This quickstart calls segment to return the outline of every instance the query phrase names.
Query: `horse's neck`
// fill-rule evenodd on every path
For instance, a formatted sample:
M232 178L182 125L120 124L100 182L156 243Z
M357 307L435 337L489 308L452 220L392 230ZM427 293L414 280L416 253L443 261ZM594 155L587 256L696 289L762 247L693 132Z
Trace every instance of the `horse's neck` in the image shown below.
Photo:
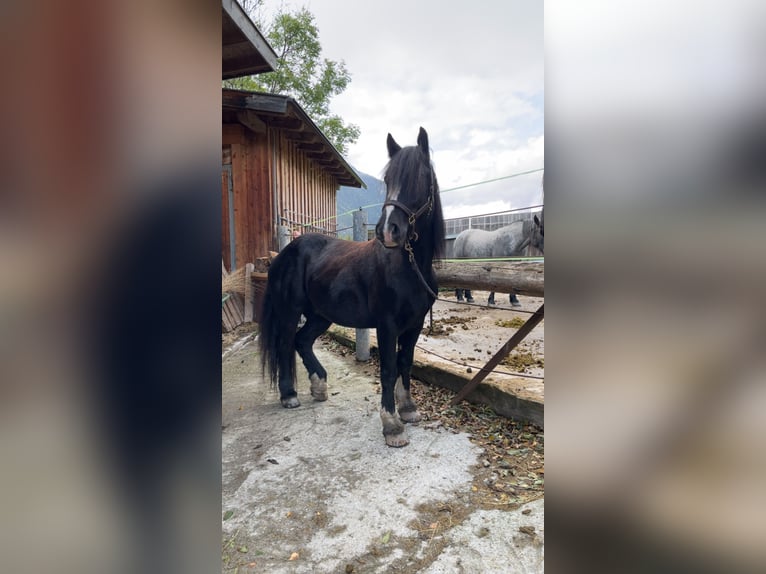
M421 269L425 269L431 266L435 250L432 242L429 237L423 237L413 244L413 249L416 261L421 268Z
M432 262L435 250L435 248L431 234L431 229L429 229L424 231L412 245L415 259L421 269L426 269L431 267Z

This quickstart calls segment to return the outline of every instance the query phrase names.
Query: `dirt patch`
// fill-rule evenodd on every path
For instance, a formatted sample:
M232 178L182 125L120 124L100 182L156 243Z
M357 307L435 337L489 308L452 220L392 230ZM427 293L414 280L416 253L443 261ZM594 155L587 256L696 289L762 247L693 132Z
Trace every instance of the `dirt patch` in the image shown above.
M522 373L529 373L533 367L544 368L544 358L532 353L533 352L521 350L522 351L513 351L506 358L501 361L501 364L509 367L514 371Z
M454 315L440 317L433 325L425 324L420 334L431 336L446 336L451 334L458 328L466 331L470 330L469 324L477 319L473 316L462 316Z
M499 320L495 321L495 325L500 327L517 329L524 325L525 321L522 317L514 317L509 320Z

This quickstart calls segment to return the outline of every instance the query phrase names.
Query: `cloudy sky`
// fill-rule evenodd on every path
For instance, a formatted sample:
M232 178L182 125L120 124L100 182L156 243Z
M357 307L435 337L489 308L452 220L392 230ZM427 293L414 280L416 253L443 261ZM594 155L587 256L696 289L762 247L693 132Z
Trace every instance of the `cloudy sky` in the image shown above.
M530 0L480 0L476 2L446 2L442 0L396 0L353 2L342 0L315 0L303 2L285 2L285 6L307 6L316 18L325 57L344 61L353 78L347 90L333 100L332 110L362 129L358 142L350 147L347 158L356 169L379 177L387 159L385 139L389 131L401 145L414 145L419 125L427 129L440 188L444 190L544 167L544 106L543 3ZM486 213L540 204L542 171L527 175L442 194L446 217ZM266 0L266 9L278 4L277 0Z

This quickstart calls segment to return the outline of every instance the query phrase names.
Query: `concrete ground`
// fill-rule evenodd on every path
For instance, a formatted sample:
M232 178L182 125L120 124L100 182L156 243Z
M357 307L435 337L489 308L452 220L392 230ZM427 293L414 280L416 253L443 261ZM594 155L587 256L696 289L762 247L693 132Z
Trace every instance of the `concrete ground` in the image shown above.
M290 410L281 408L277 395L262 378L254 339L229 348L223 355L223 422L222 439L223 571L228 572L353 573L393 572L435 574L460 572L507 573L543 573L544 512L542 499L508 510L481 509L472 504L471 493L481 451L465 434L450 431L433 422L407 427L411 444L397 450L384 444L379 413L380 395L375 392L374 368L333 353L318 342L314 348L329 374L329 401L317 404L309 396L307 376L302 371L297 385L302 407Z

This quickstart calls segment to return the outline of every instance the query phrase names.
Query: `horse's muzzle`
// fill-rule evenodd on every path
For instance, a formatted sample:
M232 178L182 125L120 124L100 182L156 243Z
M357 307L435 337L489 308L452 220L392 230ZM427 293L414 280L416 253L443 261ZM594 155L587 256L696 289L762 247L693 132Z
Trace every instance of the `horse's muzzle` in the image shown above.
M383 246L389 249L397 248L401 246L397 243L393 241L389 241L388 244L383 238L377 237L376 237Z
M403 246L402 234L398 225L385 221L380 221L376 227L376 238L387 248L397 248Z

